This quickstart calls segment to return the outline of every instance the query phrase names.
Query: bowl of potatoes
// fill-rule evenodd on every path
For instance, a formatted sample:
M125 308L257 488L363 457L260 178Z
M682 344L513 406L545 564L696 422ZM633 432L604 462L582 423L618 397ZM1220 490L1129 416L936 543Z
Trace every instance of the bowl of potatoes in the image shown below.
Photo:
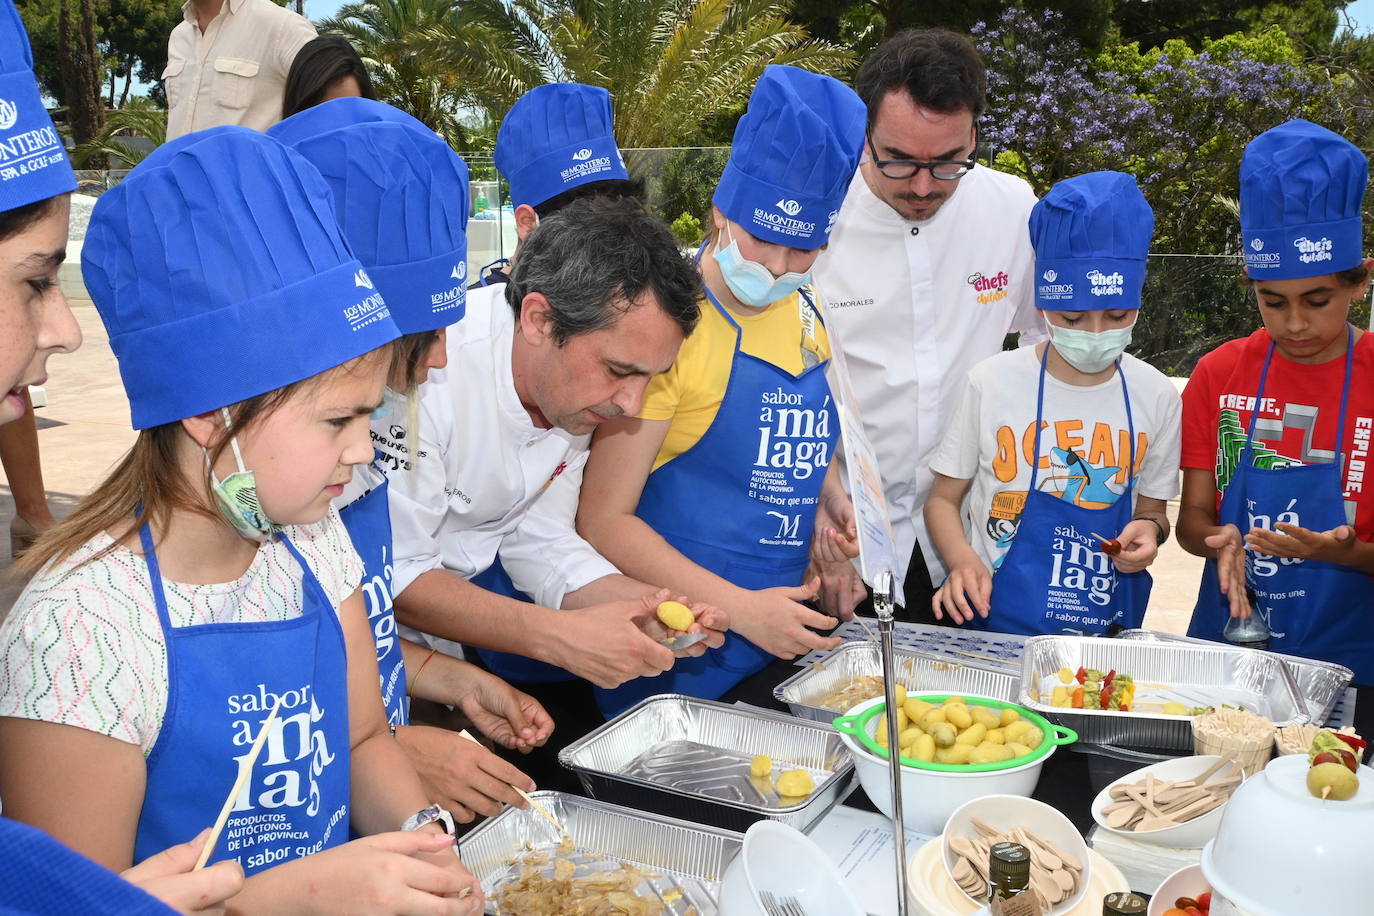
M898 716L902 771L903 819L908 828L932 836L940 834L949 815L966 802L989 795L1032 795L1044 763L1057 747L1077 741L1076 734L1023 707L989 697L953 696L939 692L907 692L898 686L900 705ZM875 806L887 816L892 816L885 701L880 697L862 703L833 722L854 760L861 785Z

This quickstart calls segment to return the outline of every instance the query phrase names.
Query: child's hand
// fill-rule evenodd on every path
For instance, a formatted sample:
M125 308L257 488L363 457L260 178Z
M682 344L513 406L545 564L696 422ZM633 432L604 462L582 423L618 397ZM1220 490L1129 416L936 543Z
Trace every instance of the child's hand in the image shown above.
M1111 558L1117 571L1124 573L1133 573L1145 570L1158 555L1158 527L1154 522L1143 519L1136 519L1129 522L1115 538L1122 546L1122 550Z
M1204 544L1215 551L1220 590L1229 599L1230 617L1248 617L1252 613L1246 592L1246 561L1244 547L1239 530L1235 525L1225 525L1218 528L1217 533L1204 537Z
M946 614L955 622L961 624L972 620L975 612L985 620L989 614L992 576L986 565L978 558L973 557L965 563L951 570L948 577L932 598L932 609L936 618L941 620Z
M1307 559L1349 565L1356 541L1355 529L1350 525L1342 525L1328 531L1320 532L1281 522L1276 525L1276 531L1253 527L1245 539L1246 544L1258 552L1277 557Z

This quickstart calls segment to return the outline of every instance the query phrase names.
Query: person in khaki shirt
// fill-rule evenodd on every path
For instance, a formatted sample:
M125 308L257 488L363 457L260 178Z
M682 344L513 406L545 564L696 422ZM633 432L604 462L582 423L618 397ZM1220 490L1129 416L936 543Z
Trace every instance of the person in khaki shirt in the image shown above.
M263 131L281 119L283 87L298 50L317 35L314 26L303 17L266 0L189 0L182 6L184 21L174 28L169 39L167 66L162 75L168 102L168 141L196 130L223 125L239 125Z

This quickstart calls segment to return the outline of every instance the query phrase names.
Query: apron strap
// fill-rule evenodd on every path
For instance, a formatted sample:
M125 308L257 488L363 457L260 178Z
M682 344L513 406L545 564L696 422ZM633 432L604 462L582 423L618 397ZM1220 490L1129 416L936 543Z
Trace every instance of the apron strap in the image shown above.
M1032 464L1032 475L1029 487L1031 491L1036 489L1040 456L1040 445L1043 422L1043 400L1048 352L1053 343L1047 341L1040 360L1040 369L1038 381L1036 414ZM1133 488L1135 479L1135 448L1136 442L1130 396L1120 358L1114 361L1122 389L1128 428L1128 464L1126 469L1128 488Z
M149 525L145 520L139 527L139 534L148 570L152 593L159 619L165 635L170 633L172 627L162 578ZM142 518L142 505L135 508L136 519Z

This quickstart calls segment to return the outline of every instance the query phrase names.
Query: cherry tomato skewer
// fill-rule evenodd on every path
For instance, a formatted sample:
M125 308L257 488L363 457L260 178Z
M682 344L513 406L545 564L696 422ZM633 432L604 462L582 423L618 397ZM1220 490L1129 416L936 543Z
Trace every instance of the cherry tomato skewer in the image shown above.
M1099 546L1103 553L1109 556L1115 556L1121 553L1123 546L1118 540L1111 538L1107 538L1094 532L1090 532L1091 536L1098 539L1101 542Z

